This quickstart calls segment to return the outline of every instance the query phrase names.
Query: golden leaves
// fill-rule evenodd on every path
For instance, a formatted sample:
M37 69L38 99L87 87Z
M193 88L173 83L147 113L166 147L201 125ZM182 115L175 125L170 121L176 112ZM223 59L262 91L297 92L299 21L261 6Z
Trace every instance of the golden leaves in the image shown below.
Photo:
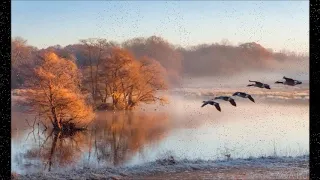
M85 98L81 93L77 83L80 81L79 74L76 64L70 60L58 57L55 53L51 52L44 53L43 61L34 70L34 76L26 82L28 89L23 95L27 103L31 109L41 114L47 118L57 118L61 121L73 120L82 126L87 122L91 121L94 115L92 107L87 105Z

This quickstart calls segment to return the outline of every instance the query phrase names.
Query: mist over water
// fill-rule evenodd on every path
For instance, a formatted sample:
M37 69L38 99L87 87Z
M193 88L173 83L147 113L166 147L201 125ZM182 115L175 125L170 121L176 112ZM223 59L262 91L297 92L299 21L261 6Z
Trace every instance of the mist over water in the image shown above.
M222 87L231 88L244 87L248 82L249 84L248 80L253 80L258 81L269 84L272 88L274 86L279 87L278 85L274 84L277 80L282 81L284 76L302 81L303 82L302 87L309 87L309 60L293 61L288 60L284 62L274 61L267 61L268 67L257 70L245 70L226 75L222 74L213 76L204 76L200 77L188 76L184 76L180 87L185 88L193 87L202 88L212 87L213 88L224 88Z
M76 19L82 19L79 25L98 15L98 21L91 21L87 26L99 25L86 31L101 29L104 33L85 33L97 37L87 37L81 32L70 32L75 36L58 42L61 32L61 28L51 28L56 41L51 41L56 45L39 48L32 44L49 38L39 38L45 28L39 29L38 36L13 37L11 41L11 92L12 96L11 145L11 175L28 174L34 179L40 179L41 174L50 179L60 179L53 172L61 172L59 176L63 179L101 179L109 175L126 177L163 171L162 177L183 171L184 177L192 178L188 175L205 174L204 170L216 172L210 176L220 178L222 174L238 174L240 178L254 175L274 175L302 171L309 173L309 165L307 159L309 152L309 57L305 48L292 52L284 49L308 46L302 38L308 35L307 23L296 25L292 24L293 12L304 10L299 5L290 12L288 8L281 9L282 14L269 18L258 12L267 14L279 12L275 5L266 3L255 5L245 5L241 8L221 10L227 5L214 6L216 10L198 5L175 7L166 2L165 6L159 5L152 16L144 17L150 8L139 8L134 5L116 5L104 12L102 5L90 5L86 17L65 18L80 14L75 12L80 6L74 6L72 12L59 8L59 15L51 15L58 6L51 6L50 26L55 25L57 20L63 18L67 26L62 26L64 34L78 25ZM217 96L232 96L237 104L236 107L223 100L213 100L221 106L221 112L211 105L202 106L203 101L210 100ZM48 107L53 118L47 117L42 124L36 122L36 114L26 114L21 111L26 109L25 104L33 106L34 113L48 113ZM283 76L301 81L300 85L288 86L274 82L284 80ZM246 85L253 83L249 80L270 84L271 90ZM236 91L251 94L255 102L233 95ZM195 22L206 25L208 34L198 31L203 28L192 26ZM184 8L194 12L196 6L202 7L196 16L189 14ZM84 122L91 122L87 130L77 129L82 126L80 119ZM228 24L235 28L228 32L218 28ZM300 27L292 32L277 27ZM174 157L175 162L173 166L166 163L170 156ZM253 27L247 19L250 15L258 26ZM166 100L170 103L162 105L151 100ZM93 111L96 109L119 109L116 111ZM17 17L29 18L25 13L22 17L20 9ZM52 131L51 126L59 127L60 131ZM291 157L303 156L301 165L299 159ZM139 31L139 27L147 28L147 31ZM31 31L30 27L25 26L25 32ZM18 102L24 98L30 102ZM247 8L250 11L237 13ZM108 24L108 29L103 28L104 24ZM224 39L217 43L219 36ZM215 31L209 30L213 24ZM106 12L108 19L103 18ZM267 174L263 169L269 169ZM175 36L174 31L180 34ZM191 170L203 170L196 172ZM215 16L210 16L214 12Z
M21 113L14 102L18 97L14 96L12 106L12 171L19 173L26 173L48 171L58 171L73 168L81 168L86 167L95 168L109 166L132 166L154 161L173 155L177 159L198 160L196 159L209 160L225 159L227 155L233 158L242 158L268 156L297 156L309 154L309 65L307 61L295 62L284 62L270 61L268 67L256 71L246 70L230 75L223 74L206 77L184 76L180 85L163 93L168 97L170 103L163 106L156 104L145 104L131 112L124 111L110 112L97 112L96 117L88 131L71 134L53 133L49 130L44 131L44 126L36 124L33 132L30 126L35 116ZM237 107L232 106L228 101L217 100L220 104L221 112L217 111L214 106L207 105L201 109L202 100L208 100L221 95L231 96L235 91L242 91L251 94L255 100L255 103L241 97L234 97ZM292 87L274 83L275 81L282 80L283 76L289 77L302 81L301 85ZM260 81L271 85L271 90L250 87L246 87L250 80ZM29 125L25 120L29 120Z
M96 121L92 124L89 131L72 135L54 135L47 131L42 134L42 129L40 125L39 136L36 129L33 134L24 119L28 118L32 123L32 117L16 112L12 112L12 170L19 173L39 171L48 171L49 167L51 171L58 171L62 169L77 167L129 166L157 160L172 154L176 159L200 159L207 160L224 159L226 155L230 154L232 158L243 158L275 155L280 156L295 156L309 154L309 90L308 85L297 87L278 86L275 90L270 90L255 88L249 88L241 86L239 81L239 88L182 88L168 91L169 104L162 106L157 104L151 105L144 105L132 112L119 111L115 113L111 112L98 112ZM256 104L246 99L235 97L237 107L232 106L229 102L219 101L222 111L217 111L214 106L206 106L201 109L202 101L223 93L231 93L242 88L250 91L255 99Z

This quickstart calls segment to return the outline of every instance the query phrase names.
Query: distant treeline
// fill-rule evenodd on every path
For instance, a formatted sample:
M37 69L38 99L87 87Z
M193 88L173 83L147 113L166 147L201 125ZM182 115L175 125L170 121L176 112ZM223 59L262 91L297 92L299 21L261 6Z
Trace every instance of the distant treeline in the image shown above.
M116 42L105 39L92 39L80 40L78 44L73 44L63 47L59 45L49 47L45 49L38 49L26 43L28 42L19 36L12 40L12 88L21 88L23 82L27 75L23 72L25 68L34 66L36 64L35 57L49 51L54 52L60 56L65 57L69 59L73 59L80 69L86 69L86 67L96 65L101 59L108 55L113 47L120 47L128 50L138 59L145 57L158 61L166 70L168 79L171 85L175 85L179 84L180 78L184 75L195 76L227 75L241 72L245 70L270 68L270 62L274 61L278 62L308 60L306 55L287 51L275 52L271 49L265 48L259 44L254 42L250 42L237 45L231 45L226 41L220 43L204 44L186 48L174 46L174 45L160 37L154 36L146 38L134 38L121 43Z

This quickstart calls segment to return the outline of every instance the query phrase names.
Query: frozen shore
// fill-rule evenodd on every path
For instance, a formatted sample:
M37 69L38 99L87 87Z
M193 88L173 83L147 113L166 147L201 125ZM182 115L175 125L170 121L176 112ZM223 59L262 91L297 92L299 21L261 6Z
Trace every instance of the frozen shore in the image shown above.
M309 179L309 155L296 157L267 157L214 161L210 161L198 160L194 161L186 160L179 160L172 162L165 160L159 160L141 165L138 165L130 167L108 167L96 169L83 168L56 172L46 172L23 175L18 175L16 174L14 179L35 179L39 180L44 179L196 179L240 179Z

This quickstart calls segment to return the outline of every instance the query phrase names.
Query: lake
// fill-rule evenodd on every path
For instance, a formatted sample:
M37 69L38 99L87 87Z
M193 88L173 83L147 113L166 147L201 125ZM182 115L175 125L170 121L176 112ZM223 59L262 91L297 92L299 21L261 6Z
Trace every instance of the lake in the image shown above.
M201 108L201 102L211 97L210 90L180 90L169 94L170 104L165 106L155 105L146 105L132 112L121 111L115 112L97 112L96 120L91 124L89 130L72 134L56 134L44 129L41 124L35 126L34 132L25 119L32 125L34 116L21 113L13 108L12 115L12 162L12 171L20 174L42 171L56 171L72 168L95 168L107 166L132 166L167 157L171 155L178 159L187 159L192 160L197 159L208 160L223 159L229 156L233 158L242 158L268 156L296 156L309 154L309 96L308 89L296 89L288 94L288 87L282 90L276 89L276 91L252 90L256 103L242 98L235 98L238 107L233 106L228 102L219 100L222 111L217 111L214 106L209 105ZM214 95L220 92L213 92Z

